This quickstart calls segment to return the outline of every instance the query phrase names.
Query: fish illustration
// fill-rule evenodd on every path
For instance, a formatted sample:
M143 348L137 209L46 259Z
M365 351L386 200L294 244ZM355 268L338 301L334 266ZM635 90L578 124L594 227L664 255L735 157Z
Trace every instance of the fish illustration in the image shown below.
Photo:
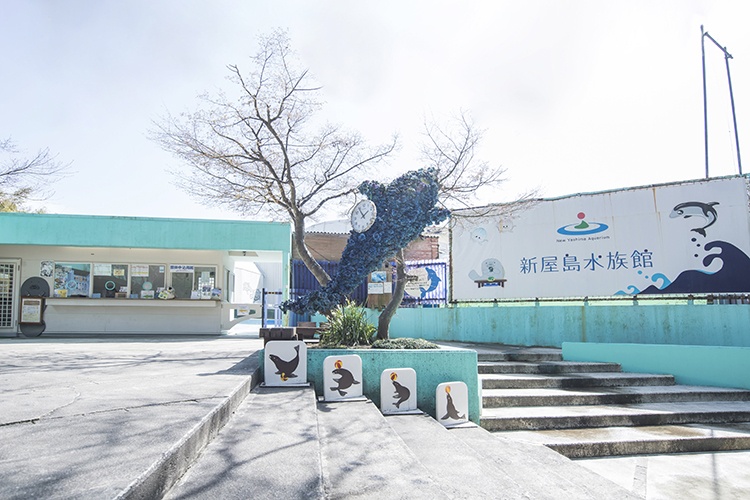
M461 420L466 418L465 415L459 415L457 410L454 405L452 397L449 392L446 392L447 400L447 411L446 415L441 418L441 420L445 420L449 418L456 420Z
M695 232L705 237L706 235L706 229L715 223L717 219L717 213L713 206L720 204L718 202L702 203L703 202L690 201L676 205L670 215L670 218L676 218L680 217L684 218L695 217L701 217L705 219L707 223L704 227L690 229Z
M299 345L297 345L293 348L296 352L296 356L289 361L285 361L278 356L270 353L269 357L276 367L277 369L276 374L282 375L282 377L291 378L295 378L298 376L293 372L297 369L300 360L299 349Z
M330 391L338 391L342 397L348 393L343 390L350 388L352 385L361 383L353 379L353 375L350 371L343 368L337 368L332 371L333 374L340 375L340 378L333 381L339 386L335 387L331 387Z
M396 408L400 408L400 404L406 401L410 398L410 390L406 387L402 385L395 380L392 380L393 385L396 392L393 398L397 400L397 401L393 403Z

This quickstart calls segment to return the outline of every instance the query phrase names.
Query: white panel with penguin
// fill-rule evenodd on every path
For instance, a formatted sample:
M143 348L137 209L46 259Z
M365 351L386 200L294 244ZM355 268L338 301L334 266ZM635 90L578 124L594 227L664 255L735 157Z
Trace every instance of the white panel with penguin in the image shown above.
M468 404L468 390L466 384L460 381L440 383L436 389L436 418L443 426L450 427L465 424L469 421Z
M344 355L342 356L329 356L325 358L323 363L324 397L325 401L340 401L356 399L361 399L363 395L362 374L362 361L359 355Z
M273 387L288 386L307 386L307 349L305 343L301 341L270 341L265 345L264 360L264 385Z
M411 368L400 368L396 369L387 369L382 372L380 379L381 412L385 414L410 413L421 413L417 407L417 383L415 370Z

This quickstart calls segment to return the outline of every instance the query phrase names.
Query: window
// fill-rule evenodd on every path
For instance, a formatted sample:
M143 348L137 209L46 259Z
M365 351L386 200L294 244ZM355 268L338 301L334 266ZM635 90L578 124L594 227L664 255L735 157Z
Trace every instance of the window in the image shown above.
M158 298L158 292L162 289L166 287L166 266L162 264L161 265L143 264L131 264L131 283L130 292L135 298L148 299L153 299Z
M212 299L212 293L216 286L216 266L173 265L170 266L171 284L177 299Z
M93 266L93 298L128 298L128 264L115 264L95 263Z
M54 297L89 297L91 269L91 264L71 263L55 263L54 274Z

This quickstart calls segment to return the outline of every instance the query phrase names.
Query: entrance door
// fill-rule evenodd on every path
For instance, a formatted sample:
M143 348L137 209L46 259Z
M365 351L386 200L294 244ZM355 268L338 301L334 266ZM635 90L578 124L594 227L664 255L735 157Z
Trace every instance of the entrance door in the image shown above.
M15 302L17 275L18 273L19 261L15 260L0 260L0 332L15 331L15 327L17 311L16 302Z

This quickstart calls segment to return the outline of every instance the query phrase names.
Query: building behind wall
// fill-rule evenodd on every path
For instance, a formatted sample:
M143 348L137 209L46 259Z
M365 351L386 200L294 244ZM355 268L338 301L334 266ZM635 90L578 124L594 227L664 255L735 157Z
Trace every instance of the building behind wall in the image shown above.
M291 235L288 223L112 217L7 213L0 216L0 336L15 336L18 332L22 284L30 279L41 280L50 288L44 313L45 334L137 334L152 333L185 334L219 334L231 319L236 291L248 288L244 276L252 276L252 270L267 269L272 276L273 284L284 291L288 288L288 265L291 252ZM174 298L160 299L160 293L169 291L173 294Z

